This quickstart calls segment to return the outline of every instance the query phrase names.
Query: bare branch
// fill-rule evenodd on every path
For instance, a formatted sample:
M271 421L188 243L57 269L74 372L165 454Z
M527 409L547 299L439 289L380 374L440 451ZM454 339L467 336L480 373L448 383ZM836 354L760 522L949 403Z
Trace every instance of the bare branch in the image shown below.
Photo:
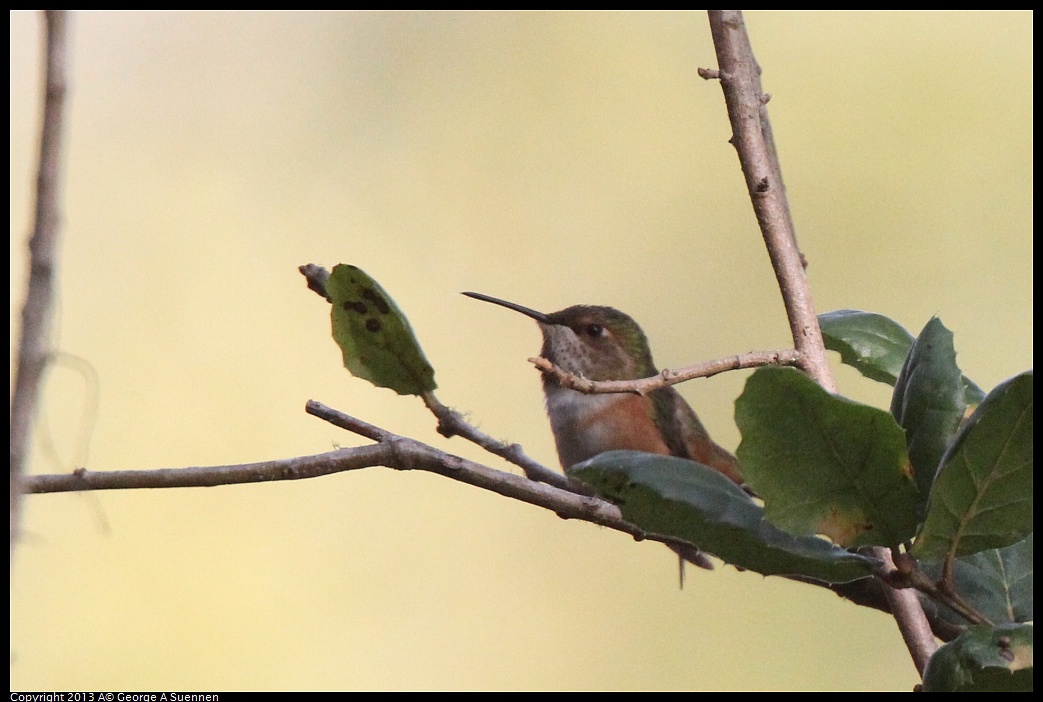
M737 152L754 209L784 301L795 347L800 354L800 366L826 390L836 393L836 385L826 359L825 350L801 256L799 252L766 107L767 97L761 89L760 70L753 55L741 11L722 11L709 11L709 20L719 64L717 75L721 83L733 132L731 141Z
M47 10L45 16L47 33L43 109L36 197L34 230L29 242L30 253L28 287L22 311L21 337L10 410L10 545L13 550L19 528L18 505L32 425L35 415L41 380L50 354L50 337L60 215L60 188L62 132L67 83L66 70L66 10Z
M342 449L323 454L236 465L117 471L91 471L79 469L71 473L31 476L25 478L26 493L43 493L98 490L207 487L311 478L339 472L381 465L387 460L388 451L386 446L378 445Z
M709 20L719 65L716 75L702 74L704 78L718 78L721 82L733 131L732 142L737 151L750 196L784 301L795 347L800 353L800 366L827 391L836 392L836 384L826 359L825 349L805 272L805 261L799 252L766 107L768 97L762 91L760 80L761 71L754 57L741 11L710 10ZM913 590L884 587L885 595L918 671L922 674L924 666L936 647L927 619ZM874 554L890 564L890 552L878 547Z
M791 349L774 351L753 351L675 369L665 369L655 376L636 380L610 381L595 381L564 371L546 358L538 357L528 359L542 372L554 378L559 385L589 394L610 393L635 393L643 396L651 391L697 378L707 378L727 371L771 365L797 365L800 361L800 353Z
M198 487L304 479L376 466L384 466L400 470L424 470L553 511L562 518L586 521L627 533L637 540L649 540L692 549L696 547L682 539L646 532L624 520L618 507L598 497L583 495L479 464L412 439L397 435L313 401L308 401L306 411L335 425L376 441L375 445L341 449L323 454L248 464L168 469L94 472L81 469L68 474L29 476L24 480L26 493L46 493L91 490Z
M917 669L922 677L926 664L937 647L930 625L914 590L910 589L897 589L891 586L885 575L881 578L884 582L883 590L889 606ZM881 560L885 566L900 572L895 566L890 550L883 547L874 547L870 549L871 554Z

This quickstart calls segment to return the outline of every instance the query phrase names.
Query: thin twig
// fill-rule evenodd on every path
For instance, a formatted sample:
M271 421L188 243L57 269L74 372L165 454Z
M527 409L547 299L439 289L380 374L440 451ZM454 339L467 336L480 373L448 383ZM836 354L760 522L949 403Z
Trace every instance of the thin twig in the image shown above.
M509 444L484 433L466 421L460 413L440 402L432 391L422 395L423 402L438 420L438 432L446 437L459 436L467 440L521 468L528 479L546 483L559 488L586 495L593 495L595 491L589 486L548 468L526 455L518 443Z
M905 553L901 553L893 558L898 571L893 575L885 575L882 579L889 585L895 588L911 587L927 595L938 602L948 607L972 624L992 624L992 622L956 592L954 588L945 582L944 578L936 582L920 570L915 559Z
M60 217L60 189L63 119L67 87L66 66L66 10L49 10L45 12L46 30L46 53L43 104L34 228L29 244L30 251L28 285L22 312L21 337L11 403L10 430L10 544L12 553L19 529L18 507L25 465L41 382L51 350L49 339L51 328Z
M563 370L545 358L539 357L528 359L542 372L553 377L559 385L589 394L608 393L631 393L645 395L651 391L697 378L707 378L727 371L771 365L798 365L800 360L799 352L791 349L774 351L753 351L675 369L665 369L655 376L636 380L608 381L594 381Z

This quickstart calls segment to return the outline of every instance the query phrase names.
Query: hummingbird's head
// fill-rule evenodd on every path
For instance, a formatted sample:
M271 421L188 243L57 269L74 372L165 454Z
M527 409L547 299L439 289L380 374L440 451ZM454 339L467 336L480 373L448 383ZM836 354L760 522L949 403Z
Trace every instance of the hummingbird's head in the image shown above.
M547 322L539 322L545 340L540 354L564 370L594 380L625 380L641 378L654 374L655 370L646 337L640 327L630 316L611 307L576 305L548 315Z
M629 380L653 375L656 371L645 335L637 323L629 316L611 307L576 305L548 315L519 305L478 293L463 293L468 296L508 308L535 319L539 324L544 340L541 355L562 369L592 380Z

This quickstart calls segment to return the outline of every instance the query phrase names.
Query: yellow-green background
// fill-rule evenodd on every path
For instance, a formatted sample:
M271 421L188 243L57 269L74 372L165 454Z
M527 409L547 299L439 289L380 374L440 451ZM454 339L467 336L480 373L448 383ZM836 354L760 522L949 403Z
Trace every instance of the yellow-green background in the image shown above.
M533 322L457 294L474 289L549 311L577 303L613 304L642 322L661 367L790 344L782 307L732 150L720 87L697 77L696 67L716 65L704 13L83 13L71 19L72 70L55 345L91 363L101 394L86 445L82 375L65 363L48 376L31 464L34 473L212 465L316 453L360 441L302 412L309 397L456 453L505 467L465 442L440 438L421 403L349 377L329 336L328 306L305 288L298 264L352 262L377 277L406 311L436 370L440 396L493 435L520 442L537 460L557 465L536 372L526 361L540 346ZM11 578L11 687L17 689L352 688L909 689L918 679L892 620L814 588L726 568L694 573L679 591L675 559L665 549L434 476L376 468L308 481L239 487L28 496ZM1025 13L750 13L746 17L764 80L799 235L819 311L854 307L887 313L915 332L935 313L954 331L962 369L986 388L1032 365L1032 15ZM24 284L38 117L40 19L17 11L11 15L11 340L15 343ZM737 446L732 406L747 373L731 373L681 387L721 443ZM841 369L842 392L886 407L887 389Z

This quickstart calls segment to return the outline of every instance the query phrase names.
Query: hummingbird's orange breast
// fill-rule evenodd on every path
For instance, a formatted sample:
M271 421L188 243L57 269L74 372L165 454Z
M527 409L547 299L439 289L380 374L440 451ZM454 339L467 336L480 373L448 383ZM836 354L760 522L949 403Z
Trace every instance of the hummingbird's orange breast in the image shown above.
M655 424L653 406L648 398L634 395L585 395L574 390L558 387L547 393L547 407L560 460L564 469L600 453L611 450L634 450L660 454L671 454Z

